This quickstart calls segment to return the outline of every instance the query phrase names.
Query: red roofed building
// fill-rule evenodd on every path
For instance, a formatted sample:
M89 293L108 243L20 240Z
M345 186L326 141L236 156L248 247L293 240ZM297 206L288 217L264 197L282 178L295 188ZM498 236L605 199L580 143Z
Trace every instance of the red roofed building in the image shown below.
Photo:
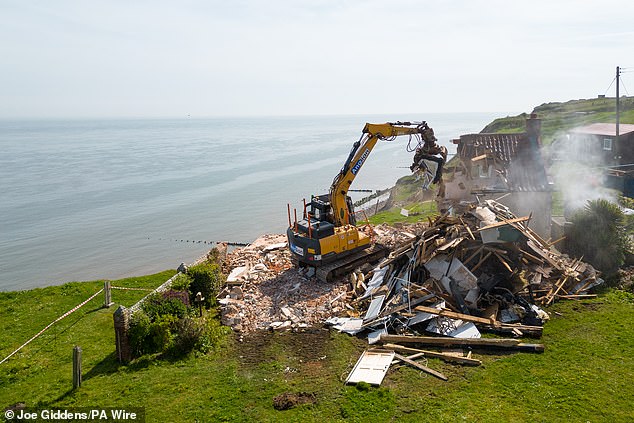
M634 163L634 124L619 124L619 138L617 144L616 137L616 123L596 123L590 125L574 128L567 133L568 140L562 142L571 143L577 146L578 160L584 162L598 162L610 166L616 166Z

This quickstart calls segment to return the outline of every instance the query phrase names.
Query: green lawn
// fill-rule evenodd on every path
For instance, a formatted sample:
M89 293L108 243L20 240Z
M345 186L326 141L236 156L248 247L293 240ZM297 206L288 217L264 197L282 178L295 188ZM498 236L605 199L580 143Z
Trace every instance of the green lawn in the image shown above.
M385 223L392 224L400 222L411 223L422 221L427 221L427 217L432 217L438 214L435 201L431 200L426 202L410 204L402 208L409 210L409 216L405 216L401 214L401 207L395 207L389 210L379 212L369 218L370 223L375 224Z
M113 308L101 309L102 296L98 297L78 312L63 320L0 367L0 404L4 407L21 401L31 406L98 406L102 407L145 406L149 421L415 421L451 422L460 421L496 422L507 421L632 421L634 397L634 295L614 290L596 300L559 303L548 309L553 319L546 324L542 341L547 346L544 354L474 354L484 362L483 367L463 367L429 359L429 366L446 374L450 381L444 382L406 367L390 370L381 388L365 386L345 386L341 383L366 345L363 340L321 329L298 333L262 333L240 340L230 335L215 351L178 360L142 358L124 367L116 362L112 321ZM101 288L103 282L87 282L14 293L0 293L0 326L4 335L0 340L0 355L5 356L51 321ZM315 393L318 403L281 411L274 410L272 401L275 396L288 391ZM83 384L77 392L71 389L72 347L79 344L83 350ZM112 282L118 286L157 286L175 272L169 271L157 275ZM143 296L142 292L114 291L114 301L129 306Z

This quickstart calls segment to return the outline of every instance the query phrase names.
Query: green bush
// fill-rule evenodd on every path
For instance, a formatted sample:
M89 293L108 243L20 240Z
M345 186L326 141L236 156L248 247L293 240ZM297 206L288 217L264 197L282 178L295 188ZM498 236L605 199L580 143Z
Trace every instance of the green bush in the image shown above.
M155 293L148 297L142 304L142 310L137 312L132 316L129 331L130 344L134 358L146 354L167 353L176 357L187 354L194 350L207 352L214 348L230 330L222 326L212 311L206 318L193 317L197 314L197 308L187 306L187 293L179 290L188 287L190 297L194 297L197 292L201 292L205 299L206 307L214 304L218 289L225 280L217 264L205 263L191 267L188 276L177 277L172 286L172 290L164 293Z
M189 287L192 281L191 277L185 274L180 273L175 277L173 283L172 281L171 289L175 291L189 291Z
M200 320L187 317L179 320L175 323L175 337L173 347L172 349L175 355L181 355L189 353L198 345L199 341L205 330L204 326Z
M221 258L220 256L220 252L217 247L215 247L211 249L207 255L207 259L210 263L215 264L221 263L220 262Z
M220 287L224 282L224 278L217 264L203 263L193 266L188 269L188 273L192 280L189 290L191 296L192 304L197 292L201 292L203 297L205 298L205 306L209 307L215 304L215 300Z
M128 333L130 348L131 346L131 352L134 357L139 357L147 352L147 339L150 333L149 329L151 324L149 317L142 310L134 313L131 317Z
M630 242L627 236L624 224L624 215L617 205L606 200L600 199L587 202L584 209L576 212L571 218L572 226L567 235L567 249L573 255L579 257L583 256L586 261L599 270L608 274L614 273L624 263L626 254L630 247Z
M152 322L163 316L170 315L175 316L178 318L184 318L188 313L187 307L180 299L172 297L164 297L162 294L156 293L146 299L142 304L142 308Z
M169 315L164 315L157 318L157 320L151 323L149 327L148 335L146 339L146 353L156 353L168 351L172 346L174 341L174 336L172 333L174 327L177 320L175 316Z
M206 353L212 350L219 345L220 345L223 339L227 334L231 333L231 329L229 327L221 325L217 317L207 315L204 321L204 330L197 342L195 349L203 353Z

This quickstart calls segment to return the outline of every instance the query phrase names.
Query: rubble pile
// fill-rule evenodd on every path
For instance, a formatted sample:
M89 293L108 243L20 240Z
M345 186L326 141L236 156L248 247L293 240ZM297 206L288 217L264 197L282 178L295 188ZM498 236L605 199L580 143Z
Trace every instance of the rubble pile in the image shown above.
M437 218L415 238L395 247L391 254L368 275L355 274L351 279L355 288L350 303L356 306L356 311L330 318L327 322L338 330L352 334L367 334L369 344L382 343L385 350L378 350L377 355L387 352L405 352L414 354L408 358L396 355L396 359L442 378L435 371L422 369L419 363L410 363L412 357L429 356L470 365L479 364L479 360L466 356L411 348L411 344L441 348L508 348L516 350L542 352L544 345L521 342L520 337L540 337L544 323L550 316L538 306L549 304L559 298L585 298L589 289L603 282L591 266L579 260L574 260L556 251L553 242L546 241L528 227L530 216L517 218L504 205L488 200L459 216L443 215ZM481 331L500 333L510 337L503 339L481 338Z
M222 322L238 332L298 328L326 323L343 332L367 336L369 344L383 344L383 349L364 355L363 359L400 361L443 379L444 375L413 360L418 357L437 357L446 361L468 365L480 365L480 361L461 351L437 351L458 348L500 348L537 352L545 350L542 344L526 343L519 339L525 337L539 338L548 315L541 307L561 298L587 298L589 289L603 282L590 265L560 253L553 247L561 240L546 241L529 227L530 216L516 217L502 204L489 200L481 204L468 206L461 215L451 216L447 213L425 223L377 226L373 228L374 241L389 247L391 253L373 269L365 267L331 283L320 282L314 276L314 268L300 269L293 267L285 235L265 235L250 245L225 254L224 269L229 276L219 298L222 309ZM506 338L481 338L481 332L502 333ZM431 346L435 351L418 349Z
M329 317L342 312L346 305L347 280L341 280L330 283L319 283L313 278L314 272L293 268L285 235L264 235L248 246L234 250L226 255L223 266L225 272L229 274L226 285L218 296L222 314L222 323L240 332L250 332L261 329L285 329L306 327L321 324Z
M406 242L411 241L421 234L430 225L426 222L421 222L417 223L396 223L392 225L384 224L380 224L372 228L373 236L378 243L392 249Z

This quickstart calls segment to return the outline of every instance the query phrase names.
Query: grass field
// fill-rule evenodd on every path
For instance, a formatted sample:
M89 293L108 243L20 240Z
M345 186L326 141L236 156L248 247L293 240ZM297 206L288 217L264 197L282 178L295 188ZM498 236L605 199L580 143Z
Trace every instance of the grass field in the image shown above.
M341 383L366 345L363 340L317 328L298 333L262 333L239 340L231 334L213 351L205 355L195 354L175 361L156 357L143 357L128 365L119 365L116 360L112 322L113 308L101 309L101 296L59 323L16 355L0 366L0 404L4 407L20 402L32 407L112 406L119 407L144 406L149 421L380 421L492 421L632 421L634 397L634 295L618 291L611 291L595 300L559 303L548 309L553 319L546 325L542 342L547 346L544 354L497 354L474 352L483 362L482 367L462 367L430 359L428 365L446 374L450 381L444 382L405 367L390 370L381 387L345 386ZM4 335L0 341L0 354L4 357L51 321L101 288L102 281L69 284L21 292L0 293L0 326ZM273 397L285 392L306 392L315 394L317 402L282 411L273 409ZM156 287L175 272L168 271L155 275L112 282L115 286ZM80 389L72 391L72 347L79 344L83 350L83 383ZM136 291L114 291L114 301L129 306L142 297L144 293Z

